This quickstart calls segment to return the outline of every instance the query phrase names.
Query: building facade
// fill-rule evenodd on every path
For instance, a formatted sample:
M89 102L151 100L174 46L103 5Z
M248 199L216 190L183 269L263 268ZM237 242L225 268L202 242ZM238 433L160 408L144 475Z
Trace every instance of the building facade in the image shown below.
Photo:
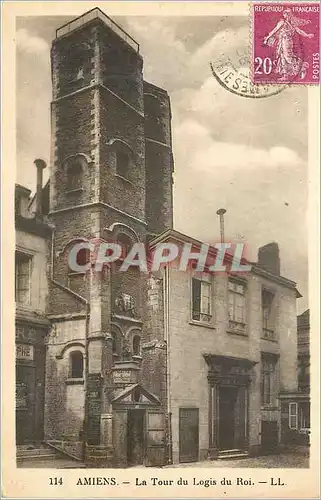
M116 464L140 462L142 458L139 448L142 435L148 433L150 463L162 461L158 443L154 444L153 434L165 428L162 389L153 394L146 391L141 375L143 345L154 340L154 333L148 329L148 313L147 300L149 283L147 277L133 269L125 273L118 272L121 261L109 268L105 267L99 272L74 273L68 266L68 252L77 242L90 240L120 242L125 250L136 242L146 243L152 236L172 227L172 182L173 160L171 138L171 115L169 98L166 91L144 81L142 70L143 62L136 42L97 8L60 28L52 45L52 166L50 180L50 222L54 227L52 249L53 257L49 289L49 305L52 328L47 340L45 423L45 439L52 442L72 443L73 453L78 453L82 442L88 442L87 456L95 460L95 453ZM84 251L78 255L79 262L87 262L88 254ZM150 352L149 357L157 364L158 352Z

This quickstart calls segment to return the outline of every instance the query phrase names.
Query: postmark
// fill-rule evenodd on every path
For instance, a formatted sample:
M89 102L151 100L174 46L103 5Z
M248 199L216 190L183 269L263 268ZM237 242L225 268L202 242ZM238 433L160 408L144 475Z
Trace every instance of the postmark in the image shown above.
M296 85L320 83L320 8L319 3L269 3L255 2L251 7L252 32L251 37L251 80L253 84L274 85L287 84Z

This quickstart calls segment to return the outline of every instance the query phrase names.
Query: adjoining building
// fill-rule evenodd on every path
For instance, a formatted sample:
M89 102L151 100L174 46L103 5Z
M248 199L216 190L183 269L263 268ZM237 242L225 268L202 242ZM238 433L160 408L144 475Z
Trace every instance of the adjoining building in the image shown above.
M167 348L166 364L167 368L167 412L170 417L170 440L171 456L174 462L187 462L212 458L237 457L277 451L281 436L281 410L279 395L284 391L297 391L296 368L297 351L296 332L296 300L299 295L295 283L281 276L278 245L271 243L259 249L258 260L247 274L197 272L192 268L187 272L183 272L172 266L167 267L157 279L159 294L160 316L164 313L164 336ZM202 243L170 229L151 243L173 242L179 245L192 244L192 252L199 252ZM150 390L155 391L156 387L151 380Z
M298 386L297 391L285 393L281 395L282 420L282 443L289 445L310 445L310 312L308 308L307 310L297 317L297 344L298 348L297 367L297 376Z

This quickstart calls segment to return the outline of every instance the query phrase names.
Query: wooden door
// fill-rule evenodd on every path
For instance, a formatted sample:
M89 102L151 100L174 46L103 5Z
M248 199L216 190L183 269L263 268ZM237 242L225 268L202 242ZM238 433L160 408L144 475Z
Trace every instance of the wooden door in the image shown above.
M146 442L147 446L146 451L146 466L159 466L164 465L165 459L165 448L166 444L165 433L165 422L164 413L160 411L154 410L148 410L146 413Z
M199 456L199 408L179 408L179 462L193 462L198 460Z

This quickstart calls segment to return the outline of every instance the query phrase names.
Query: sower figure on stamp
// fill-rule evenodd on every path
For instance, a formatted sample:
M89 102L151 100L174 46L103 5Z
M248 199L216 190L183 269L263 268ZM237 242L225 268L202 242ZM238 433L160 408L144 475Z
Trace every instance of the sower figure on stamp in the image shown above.
M299 27L310 23L310 20L306 20L295 17L290 9L285 9L283 12L283 19L280 20L272 30L264 39L263 43L266 45L273 46L275 42L275 38L277 39L276 54L276 67L275 72L280 74L280 79L287 79L288 76L295 76L299 73L301 73L300 78L304 79L307 69L309 65L299 55L295 54L294 47L293 38L295 34L309 38L314 38L314 33L307 33Z

